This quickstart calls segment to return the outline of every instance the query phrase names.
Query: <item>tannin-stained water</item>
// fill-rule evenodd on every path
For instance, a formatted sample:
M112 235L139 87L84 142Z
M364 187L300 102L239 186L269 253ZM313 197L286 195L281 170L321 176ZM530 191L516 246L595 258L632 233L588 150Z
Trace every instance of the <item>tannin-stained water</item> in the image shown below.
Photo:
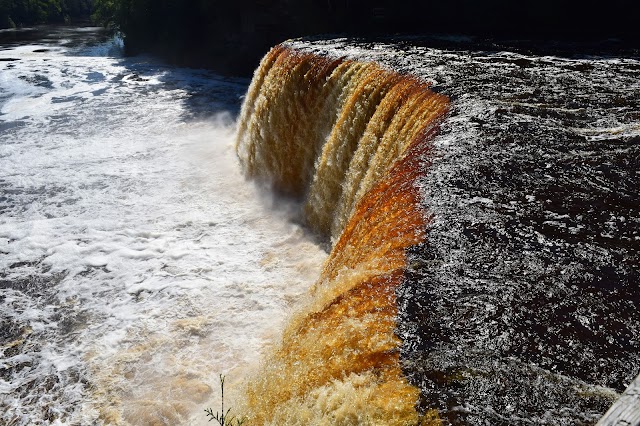
M174 68L143 58L122 58L120 42L93 28L49 28L0 33L0 424L206 424L205 407L219 408L218 373L227 374L227 406L233 407L233 390L249 366L254 366L279 330L290 307L316 278L326 254L291 220L294 208L284 203L269 203L241 176L233 148L234 118L248 82L240 79L225 79L205 71Z
M592 425L638 372L638 245L639 73L637 53L615 44L563 45L517 42L506 45L469 38L422 38L370 41L342 39L295 40L284 43L267 54L256 73L243 108L238 150L248 174L268 179L278 189L307 196L305 211L310 224L335 241L330 256L312 293L313 301L289 322L280 344L249 391L248 414L260 424L394 424L512 425L521 424Z
M361 42L343 39L286 42L266 56L247 95L239 128L238 152L246 173L266 180L282 192L306 196L305 219L335 245L321 273L318 266L324 256L288 218L287 205L265 211L257 192L242 182L232 154L232 119L247 82L221 79L209 73L165 67L148 60L118 58L118 42L93 40L90 31L56 31L36 44L10 43L1 55L2 143L1 147L2 355L0 391L3 414L10 423L204 423L197 411L216 402L215 375L222 370L236 383L264 352L268 360L248 384L245 413L261 424L412 424L419 421L459 425L494 424L593 424L638 370L638 318L638 104L639 96L637 51L576 55L547 46L547 51L459 39L413 39ZM310 298L283 328L283 311L315 279Z
M433 163L418 181L424 210L434 216L426 231L426 242L410 249L403 283L396 293L398 308L396 335L402 340L401 361L406 378L421 391L420 411L436 409L445 425L491 425L547 424L585 425L595 423L621 391L639 374L640 326L638 319L640 256L639 166L640 132L640 65L638 52L611 40L591 44L503 42L462 37L425 37L371 41L332 39L289 42L286 46L306 55L376 63L432 83L432 90L450 97L453 106L433 144Z

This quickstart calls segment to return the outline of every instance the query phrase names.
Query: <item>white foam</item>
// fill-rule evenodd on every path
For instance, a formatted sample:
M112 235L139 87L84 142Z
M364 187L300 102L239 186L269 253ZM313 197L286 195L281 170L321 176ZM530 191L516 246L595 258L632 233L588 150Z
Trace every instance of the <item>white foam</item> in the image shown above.
M149 419L168 410L182 422L207 424L202 408L216 403L217 373L229 374L229 387L242 378L243 371L258 360L286 316L290 302L306 290L326 255L298 227L262 204L255 188L245 182L237 167L233 146L234 128L228 114L213 115L192 102L192 90L204 94L228 90L227 96L238 96L245 87L200 71L164 69L151 63L96 56L68 56L66 50L51 50L40 56L27 54L34 46L2 51L2 56L29 55L29 60L13 61L14 67L1 71L0 89L11 98L2 105L1 121L22 120L28 124L5 131L0 149L0 185L10 191L8 207L0 218L0 267L12 283L34 280L36 290L42 286L43 297L20 290L0 289L0 314L25 328L21 356L30 359L32 366L15 372L10 381L0 381L0 395L6 408L0 419L18 424L37 424L45 408L60 413L57 423L94 423L99 415L135 416L145 404ZM33 378L55 377L51 401L43 387L33 383ZM40 75L51 83L41 87L27 82ZM0 364L26 362L22 358L0 359ZM32 389L25 394L10 391L20 386ZM99 73L103 78L87 80L88 73ZM210 115L211 119L192 121L193 116ZM93 393L77 377L90 383Z

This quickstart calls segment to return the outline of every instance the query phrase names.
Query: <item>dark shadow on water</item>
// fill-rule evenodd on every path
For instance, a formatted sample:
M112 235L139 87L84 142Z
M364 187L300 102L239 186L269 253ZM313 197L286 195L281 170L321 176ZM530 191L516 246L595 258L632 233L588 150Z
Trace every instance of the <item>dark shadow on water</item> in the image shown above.
M208 70L177 67L167 64L156 58L145 56L138 56L123 59L120 64L126 68L126 72L116 78L123 84L138 84L145 86L147 90L177 91L177 97L176 102L180 102L184 110L181 117L186 121L208 119L223 114L228 114L232 120L236 120L241 108L242 98L246 92L250 81L244 78L225 77ZM152 84L153 78L160 82L159 86Z
M44 25L25 28L0 30L0 50L32 44L37 44L54 47L75 47L83 45L89 46L107 42L113 36L112 32L100 27L84 26ZM39 48L34 50L35 53L44 53L49 50L46 48Z
M530 38L521 38L473 35L462 33L426 33L421 34L410 34L353 36L345 33L333 34L324 34L302 37L298 39L307 42L321 42L325 40L340 38L344 39L347 44L353 44L359 47L374 46L378 43L382 43L394 45L394 50L402 51L408 48L422 47L456 51L471 51L478 55L484 54L488 56L505 51L526 55L545 56L553 56L570 59L640 58L640 47L628 41L615 38L605 38L589 40L574 40Z
M47 26L9 30L0 30L0 51L31 45L36 46L30 53L46 55L58 49L65 49L67 55L74 56L101 57L110 57L114 59L115 65L124 67L124 71L115 77L111 77L111 83L118 85L140 86L137 90L152 92L176 91L176 102L180 102L184 108L183 116L184 120L201 120L224 114L235 120L239 113L242 99L249 83L249 78L226 77L205 69L196 69L176 66L152 55L125 56L123 41L111 32L99 27ZM44 70L41 74L19 77L27 83L51 90L52 86ZM98 72L90 72L84 77L87 83L103 83L108 77ZM1 59L8 70L22 59L18 53ZM95 97L105 94L105 88L92 92ZM53 102L66 102L71 100L56 98Z

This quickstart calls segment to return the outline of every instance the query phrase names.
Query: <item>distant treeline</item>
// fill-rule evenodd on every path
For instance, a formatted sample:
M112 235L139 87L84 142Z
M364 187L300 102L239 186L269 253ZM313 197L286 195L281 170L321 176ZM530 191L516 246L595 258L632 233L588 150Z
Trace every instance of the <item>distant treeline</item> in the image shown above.
M503 38L572 39L604 39L613 37L637 44L639 31L637 0L520 0L237 0L0 0L0 28L29 25L40 23L71 22L90 16L94 22L121 31L128 53L149 52L159 54L178 63L209 67L228 73L247 73L255 68L260 57L272 46L289 38L329 33L368 37L384 34L431 34L436 33L474 35Z
M638 32L636 0L579 1L559 0L352 0L94 0L94 20L123 31L128 52L150 51L160 53L178 62L209 66L231 72L246 72L255 68L257 61L270 47L288 38L318 34L335 33L360 36L400 33L451 33L497 37L529 37L547 39L590 39L617 37L634 42Z
M13 28L29 25L49 23L70 23L79 20L88 20L90 16L92 8L92 0L0 0L0 29L5 28Z

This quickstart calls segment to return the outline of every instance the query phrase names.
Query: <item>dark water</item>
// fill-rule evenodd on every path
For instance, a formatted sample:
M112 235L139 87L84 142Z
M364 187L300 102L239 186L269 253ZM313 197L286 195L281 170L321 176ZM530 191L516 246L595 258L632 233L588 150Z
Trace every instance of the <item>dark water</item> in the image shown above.
M421 182L425 207L436 215L426 244L410 253L412 267L400 292L401 308L399 331L404 340L402 355L406 373L422 392L422 406L439 408L446 424L469 425L560 424L593 424L640 371L640 171L640 64L638 52L616 48L615 41L589 45L532 45L525 42L500 43L462 38L357 43L344 39L295 42L300 47L384 63L394 69L418 74L433 83L433 89L451 97L454 107L435 142L436 154L431 172Z

